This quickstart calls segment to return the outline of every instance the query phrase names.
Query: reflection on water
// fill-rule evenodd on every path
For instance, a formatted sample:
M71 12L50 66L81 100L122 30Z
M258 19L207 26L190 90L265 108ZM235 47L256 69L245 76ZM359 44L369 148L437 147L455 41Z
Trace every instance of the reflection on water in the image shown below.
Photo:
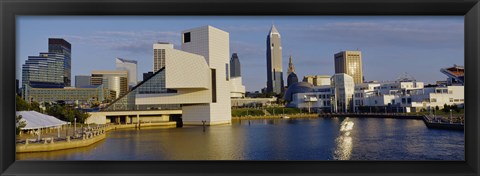
M348 117L342 121L342 122L340 126L340 135L336 138L335 143L336 141L336 148L334 154L334 159L337 160L349 160L352 150L353 147L352 142L352 138L350 135L352 128L353 130L354 122L350 121Z
M310 119L272 119L250 120L234 120L231 125L209 126L204 133L202 126L186 126L182 128L165 129L161 128L143 128L139 130L116 130L108 132L106 139L88 147L50 152L28 153L17 154L17 159L22 160L464 160L464 132L428 129L421 120L366 118L312 118Z

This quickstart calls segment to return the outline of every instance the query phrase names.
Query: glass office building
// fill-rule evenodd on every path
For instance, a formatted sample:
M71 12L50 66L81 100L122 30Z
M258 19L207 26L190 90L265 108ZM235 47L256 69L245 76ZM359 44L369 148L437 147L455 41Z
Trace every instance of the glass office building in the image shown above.
M63 69L64 67L63 74L63 82L65 87L70 87L71 85L71 44L65 40L60 38L49 38L48 45L48 52L51 53L55 53L63 55Z
M22 66L22 87L29 85L33 87L54 88L64 88L64 55L55 53L40 53L39 56L29 56L28 58Z

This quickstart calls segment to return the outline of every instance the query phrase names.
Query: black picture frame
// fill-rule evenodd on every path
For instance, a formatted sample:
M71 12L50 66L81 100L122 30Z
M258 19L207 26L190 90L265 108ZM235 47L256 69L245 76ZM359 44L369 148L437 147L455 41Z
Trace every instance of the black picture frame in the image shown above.
M0 0L1 21L0 26L1 41L0 48L0 138L0 169L1 175L228 175L363 175L449 175L478 176L480 167L479 136L479 105L480 75L479 71L480 47L480 0L315 0L206 0L201 1L189 0L165 0L161 1L143 0L27 0ZM14 120L15 112L15 68L16 40L15 17L20 15L461 15L465 16L465 112L466 116L465 139L465 161L326 161L311 161L307 162L293 161L15 161L15 124Z

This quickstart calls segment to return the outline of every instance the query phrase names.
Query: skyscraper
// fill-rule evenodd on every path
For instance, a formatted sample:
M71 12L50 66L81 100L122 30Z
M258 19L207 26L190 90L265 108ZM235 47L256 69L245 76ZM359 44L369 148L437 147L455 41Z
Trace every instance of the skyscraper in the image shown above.
M232 78L235 77L240 77L241 75L241 68L239 59L237 53L233 53L231 58L230 61L230 75Z
M76 75L75 78L75 87L78 88L87 87L91 85L90 82L91 76L85 75Z
M116 69L119 70L127 70L128 74L128 85L132 87L136 85L137 83L137 61L133 60L129 60L120 58L116 58Z
M64 55L55 53L40 53L39 56L29 56L28 58L22 66L22 88L25 85L31 85L32 87L53 88L63 88L65 84L64 83Z
M279 94L283 92L284 88L283 74L282 63L282 56L281 35L273 24L267 38L267 49L266 53L267 67L267 92L273 92Z
M354 83L357 84L363 83L363 75L362 56L361 51L343 51L334 55L335 59L335 73L344 73L350 76L354 79Z
M289 75L294 72L295 72L295 68L292 60L292 56L290 54L289 61L289 65L287 74Z
M168 43L164 42L158 42L153 45L154 54L153 57L153 70L154 74L156 72L165 66L165 55L166 49L172 49L174 48L173 44Z
M60 38L49 38L48 47L49 53L53 53L62 54L64 58L63 65L63 78L64 86L69 87L71 86L71 44L65 40Z

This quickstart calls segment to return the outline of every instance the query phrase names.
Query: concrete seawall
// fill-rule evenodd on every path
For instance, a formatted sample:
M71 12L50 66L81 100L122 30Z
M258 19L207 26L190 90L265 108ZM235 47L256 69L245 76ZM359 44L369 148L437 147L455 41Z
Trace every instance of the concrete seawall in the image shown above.
M39 143L21 144L17 144L16 147L16 152L18 153L33 152L40 152L51 151L69 149L74 148L85 147L93 144L102 140L106 138L106 134L105 133L86 139L78 139L67 141L62 141L50 143Z

